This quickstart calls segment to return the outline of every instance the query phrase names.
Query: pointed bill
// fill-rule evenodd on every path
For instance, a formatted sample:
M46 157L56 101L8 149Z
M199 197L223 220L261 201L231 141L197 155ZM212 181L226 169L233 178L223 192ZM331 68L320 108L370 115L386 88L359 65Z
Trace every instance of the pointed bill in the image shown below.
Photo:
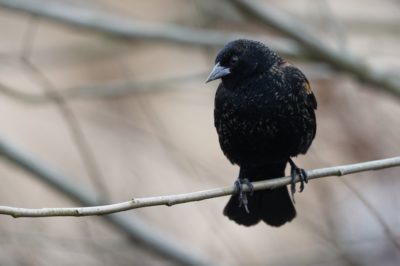
M219 62L214 66L214 67L208 77L206 81L206 83L207 83L214 80L218 79L229 74L230 74L230 69L226 67L221 66Z

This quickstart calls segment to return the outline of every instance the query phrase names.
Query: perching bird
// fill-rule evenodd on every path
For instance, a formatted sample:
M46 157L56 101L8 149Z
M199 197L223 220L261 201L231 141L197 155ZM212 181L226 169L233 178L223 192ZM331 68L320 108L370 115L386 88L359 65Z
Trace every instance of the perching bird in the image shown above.
M238 195L233 195L224 209L224 214L230 219L241 225L250 226L256 224L261 220L272 226L280 226L290 221L296 216L296 212L286 187L281 187L271 190L256 191L248 196L241 190L244 183L252 188L251 181L270 179L284 176L286 165L290 163L292 180L291 188L292 196L295 191L295 180L297 174L301 179L301 192L307 179L306 172L295 165L291 158L300 154L305 154L310 146L316 134L316 120L314 111L317 107L317 102L306 77L300 70L280 57L280 56L260 42L249 40L241 39L228 43L218 54L215 61L215 65L206 82L221 78L221 82L216 92L214 117L220 145L225 155L233 164L237 164L240 168L239 176L235 183Z

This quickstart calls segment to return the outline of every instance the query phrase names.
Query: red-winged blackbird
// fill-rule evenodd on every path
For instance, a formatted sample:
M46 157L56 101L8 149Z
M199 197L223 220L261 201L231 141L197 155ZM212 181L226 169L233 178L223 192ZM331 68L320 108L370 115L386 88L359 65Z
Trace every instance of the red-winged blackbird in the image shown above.
M224 214L237 223L246 226L251 226L262 220L266 223L273 226L280 226L296 217L296 212L286 187L282 187L271 190L256 191L248 197L242 190L242 184L248 184L251 188L251 181L275 178L284 176L285 167L288 161L291 167L292 185L292 197L295 190L295 178L297 174L302 181L300 191L302 191L307 178L305 171L297 167L291 159L291 157L306 153L316 134L316 120L314 110L317 106L317 102L307 79L299 69L287 62L263 44L255 41L240 39L227 44L217 55L214 68L208 77L207 82L217 79L222 80L216 92L214 116L216 129L218 133L220 145L225 155L232 163L240 166L239 176L235 183L239 195L231 197L224 210Z

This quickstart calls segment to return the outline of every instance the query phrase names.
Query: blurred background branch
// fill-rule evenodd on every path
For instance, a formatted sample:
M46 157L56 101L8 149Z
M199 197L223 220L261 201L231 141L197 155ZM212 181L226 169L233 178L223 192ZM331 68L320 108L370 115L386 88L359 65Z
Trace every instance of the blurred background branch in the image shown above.
M203 46L222 46L227 42L238 37L256 39L264 41L273 49L285 56L298 57L306 57L323 61L340 71L350 73L360 80L385 90L400 97L400 79L382 73L373 67L366 64L361 60L353 55L342 50L334 49L324 43L306 27L297 21L291 18L271 5L251 0L230 0L234 5L250 17L286 35L297 42L298 44L288 40L269 38L265 40L259 36L253 36L241 33L232 34L207 30L189 28L181 26L160 24L144 22L133 22L114 15L96 10L55 2L48 2L41 0L0 0L0 7L8 8L12 10L46 18L68 25L85 29L98 31L116 37L124 39L134 39L177 42L178 43Z
M287 36L298 42L300 46L313 55L315 59L324 61L340 71L348 72L352 74L361 81L374 85L391 93L396 96L400 96L400 79L382 73L373 67L366 64L358 58L353 55L342 50L334 49L327 45L316 36L302 23L291 18L268 3L251 0L230 0L235 6L246 14L250 18L258 21L267 26L277 30Z
M49 19L55 22L85 30L93 30L111 37L119 38L125 41L132 40L164 41L193 46L220 47L232 40L242 37L257 39L263 38L260 36L256 36L238 32L228 32L189 27L171 24L128 20L119 15L108 12L103 12L95 7L89 8L76 5L66 4L58 1L30 0L0 0L0 7L6 8L14 11ZM285 38L275 38L268 38L268 45L283 55L294 57L303 57L305 56L301 48L290 40Z
M378 210L363 196L361 192L346 180L342 179L341 180L341 181L363 204L369 211L374 218L378 221L384 230L384 232L389 240L390 240L397 249L400 250L400 244L399 239L395 238L395 233L393 233L391 228L380 214Z
M91 84L70 88L58 90L57 92L49 92L45 94L31 94L17 90L6 85L0 83L0 92L7 96L20 101L33 104L40 104L48 102L59 95L66 100L70 100L82 98L85 99L117 97L121 97L136 93L148 93L175 89L177 85L195 81L204 81L204 77L208 75L207 71L206 72L197 73L186 76L182 76L149 81L125 80L114 81L106 83Z
M104 178L96 161L95 156L89 144L77 117L64 98L58 91L56 87L36 65L31 60L31 56L34 51L34 46L37 27L40 22L39 17L33 17L29 23L25 32L22 44L22 48L20 58L23 65L28 71L30 73L35 77L34 80L37 81L44 92L45 98L49 99L56 107L68 126L72 138L83 162L83 164L89 177L98 191L102 198L97 201L105 201L109 198L109 194L103 182Z
M138 245L145 249L174 262L180 265L192 265L197 266L216 265L188 249L188 246L184 247L142 221L139 218L130 216L129 219L117 214L116 215L102 216L102 218L118 231L129 238L136 245ZM68 198L79 204L86 205L97 205L103 203L96 200L103 197L97 196L93 193L74 185L69 180L72 179L64 175L59 171L42 162L7 140L0 139L0 155L16 166L23 169L32 176L61 193Z

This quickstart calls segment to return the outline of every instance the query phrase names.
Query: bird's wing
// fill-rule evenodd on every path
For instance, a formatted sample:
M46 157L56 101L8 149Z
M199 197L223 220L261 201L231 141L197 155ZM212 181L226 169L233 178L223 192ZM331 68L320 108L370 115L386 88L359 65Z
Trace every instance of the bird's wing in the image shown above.
M292 90L297 91L301 95L304 100L304 104L308 114L308 120L312 122L312 137L310 141L305 150L307 150L309 145L310 145L316 134L316 119L314 110L317 109L317 102L308 80L302 72L296 67L286 62L281 65L281 71L283 72L287 85L291 86Z
M314 94L311 89L309 82L305 76L305 80L302 86L304 87L302 88L306 91L308 100L309 101L311 106L313 109L317 109L317 102Z
M284 74L285 79L287 80L287 84L291 85L293 90L299 90L304 97L306 105L311 108L313 109L317 109L317 102L308 80L302 72L296 67L286 62L284 62L281 66L281 70Z

